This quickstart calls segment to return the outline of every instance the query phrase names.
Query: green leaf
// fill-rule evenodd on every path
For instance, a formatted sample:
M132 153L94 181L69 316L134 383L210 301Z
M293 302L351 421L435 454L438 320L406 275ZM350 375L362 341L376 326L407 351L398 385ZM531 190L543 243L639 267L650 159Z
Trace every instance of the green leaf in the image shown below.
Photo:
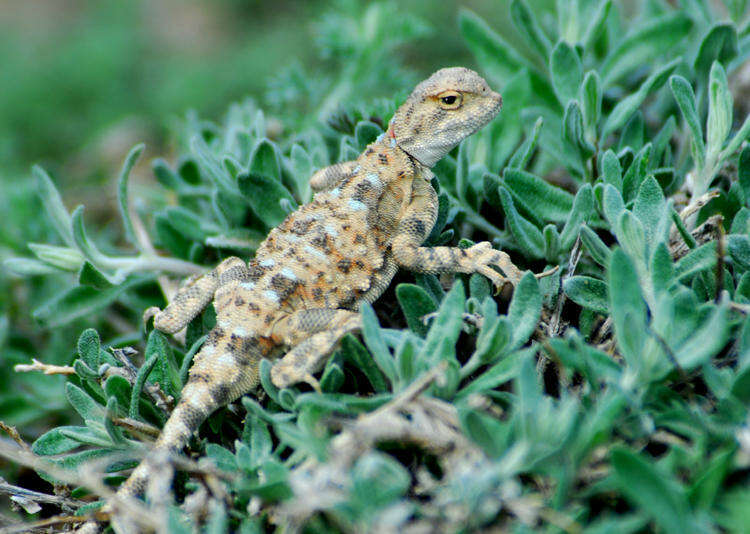
M605 266L609 263L609 259L611 252L609 248L590 227L583 225L580 230L580 236L583 244L586 248L594 261L600 265Z
M683 534L692 530L690 525L695 523L690 516L688 503L683 490L673 478L663 472L640 456L624 448L616 448L611 454L615 480L619 488L629 500L649 514L655 522L659 525L669 534Z
M665 242L659 242L652 253L650 269L653 284L655 292L662 291L667 291L671 285L674 274L674 269L670 252Z
M191 140L190 146L192 154L195 155L200 165L199 170L204 172L209 179L220 191L230 193L236 191L236 187L227 171L221 165L206 143L200 136L196 135ZM189 182L191 183L190 174L195 174L189 166L185 169L189 172L188 176L184 176L182 166L179 173ZM193 166L196 162L191 162ZM196 180L193 176L192 181Z
M513 379L517 376L520 369L521 363L525 357L531 357L530 352L538 350L535 347L530 347L512 353L502 359L490 367L483 373L477 377L470 380L466 386L459 391L456 397L458 399L466 398L476 393L485 393Z
M510 168L524 169L532 155L536 146L541 128L543 124L543 119L540 115L535 122L532 131L514 153L511 157L507 165Z
M582 161L586 160L593 154L595 150L594 146L587 141L584 136L583 121L583 117L577 101L571 100L565 110L562 127L563 138L577 149L579 157Z
M649 176L642 183L639 189L633 208L633 213L640 221L643 225L647 244L651 251L657 244L668 240L670 227L667 223L669 219L665 198L661 188L653 176Z
M86 286L90 286L96 289L107 289L113 287L113 285L102 272L97 269L88 261L84 261L78 273L78 281L80 285Z
M480 17L466 9L460 9L459 14L459 27L462 35L468 47L474 55L483 72L497 85L501 87L523 67L528 67L531 84L531 96L540 104L548 109L557 111L559 107L557 99L551 86L545 77L541 76L527 60L521 56L486 24Z
M612 252L608 270L609 308L614 326L617 342L628 365L638 370L641 366L642 352L646 328L646 307L641 294L640 283L631 259L620 249L616 249Z
M66 396L70 404L76 411L86 422L93 421L102 421L105 413L104 408L100 405L84 391L81 388L69 382L66 385Z
M625 209L623 200L621 194L614 186L608 184L604 186L603 199L602 203L605 216L610 224L611 227L615 228L617 223L619 220L622 213Z
M567 107L571 99L576 99L583 77L582 66L581 61L576 51L567 43L561 40L555 46L551 54L549 68L554 90L562 107Z
M467 45L476 58L478 63L487 74L501 83L512 76L523 66L524 62L520 56L476 14L466 9L460 9L459 14L459 25L461 33Z
M649 162L651 157L652 147L650 141L639 151L634 160L623 177L623 197L628 203L634 198L643 181L647 177Z
M594 213L594 203L593 190L590 184L586 184L580 188L574 200L573 206L566 221L560 236L562 250L569 250L578 236L582 225L586 223Z
M86 427L74 426L59 426L47 432L34 441L31 448L34 454L42 456L48 456L60 454L68 452L80 446L81 442L75 439L70 438L65 432L69 430L84 430Z
M614 108L608 117L603 128L601 136L603 140L622 126L641 105L649 94L658 89L665 84L670 75L682 61L681 58L677 58L661 67L655 68L649 76L640 86L636 92L629 95L616 104Z
M663 56L664 52L671 49L687 36L692 26L692 22L688 16L681 12L676 11L663 16L652 19L645 23L638 26L636 30L629 33L606 58L599 72L602 77L603 87L608 88L625 75L637 68Z
M501 186L499 190L500 197L506 219L506 223L509 227L519 246L526 255L532 258L541 258L544 254L544 242L542 234L537 227L522 217L516 209L511 196L507 189Z
M43 304L33 312L33 317L51 328L67 324L78 318L86 316L109 305L117 299L120 294L128 290L136 284L135 280L104 290L99 290L89 286L77 286L64 291Z
M708 269L714 269L717 261L716 246L716 242L710 242L691 250L684 257L677 261L674 267L676 279L682 281L686 280L698 273Z
M601 115L602 94L601 87L601 83L597 72L592 70L587 72L580 88L580 99L582 110L584 126L588 137L587 140L591 142L595 141L597 125Z
M4 269L9 273L19 276L28 277L55 274L59 274L60 270L42 261L30 258L16 257L18 258L7 258L2 263Z
M697 80L705 80L714 62L718 61L724 64L728 64L730 60L736 56L738 51L738 37L735 25L727 22L720 22L713 25L708 31L702 40L694 61L694 66Z
M365 348L351 335L347 335L342 339L341 346L342 353L359 369L360 369L370 382L375 392L384 392L388 390L386 379Z
M51 220L55 229L65 244L72 248L76 247L73 239L71 218L63 203L60 195L52 180L43 168L37 164L32 167L32 174L36 180L37 188L39 196L44 208Z
M737 167L738 180L744 193L745 199L750 199L750 146L745 146L739 155Z
M397 286L396 291L396 295L410 329L421 336L423 336L427 333L428 329L423 320L424 316L437 310L437 305L429 293L419 286L412 284L406 284L402 283Z
M750 134L750 116L748 116L736 134L731 139L724 150L723 149L719 155L719 161L724 161L731 155L740 148L741 145Z
M725 301L714 307L711 314L686 342L675 351L675 357L684 370L691 370L704 364L719 353L728 341L731 325L729 318L729 308Z
M604 154L602 158L602 177L604 182L613 186L618 191L622 193L623 186L622 177L622 169L619 160L615 154L610 148Z
M396 384L397 372L395 361L390 352L380 332L380 328L374 311L369 303L363 303L360 309L363 324L362 335L366 345L378 367L392 384Z
M404 495L410 486L411 482L411 475L402 464L390 456L380 452L371 452L359 457L351 468L352 494L367 507L380 508Z
M281 179L281 174L280 155L277 146L267 139L262 139L256 146L250 158L249 173L262 175L280 183Z
M727 240L728 242L728 250L733 260L743 269L750 269L750 238L745 235L729 235Z
M366 147L366 146L375 141L376 139L383 131L381 127L374 123L369 121L361 121L356 125L355 132L355 136L359 148L362 152Z
M643 261L647 258L646 237L644 226L630 211L625 210L622 213L618 222L616 234L619 242L622 247L634 261Z
M513 328L509 321L504 318L499 317L490 323L489 319L485 316L485 323L477 339L475 353L471 356L482 363L487 363L496 360L509 346L513 333Z
M504 184L509 188L527 205L533 207L542 220L562 223L566 221L573 206L574 197L570 193L552 185L536 175L517 169L507 168L503 174Z
M519 34L526 42L531 50L536 53L539 58L546 63L551 47L551 43L540 27L533 12L529 8L525 1L521 0L513 0L510 7L510 11L512 19Z
M485 414L477 411L461 407L459 407L458 413L460 422L463 432L487 454L491 458L498 458L505 452L507 439L509 432L507 424Z
M128 191L128 181L130 172L145 148L145 144L141 143L131 149L126 158L121 169L118 180L118 206L123 223L126 237L131 244L137 244L130 213Z
M719 62L714 62L711 68L708 91L709 97L709 108L707 122L707 150L709 154L715 154L719 152L731 129L733 112L733 99L729 89L725 71Z
M513 349L518 348L527 342L529 338L536 328L541 315L542 298L536 277L530 272L526 272L515 289L508 311L508 319L513 326L513 338L510 348Z
M441 303L436 317L431 324L423 346L418 358L419 362L429 362L430 366L446 359L451 360L455 358L456 343L462 327L465 298L463 283L457 279L451 289L445 296Z
M240 190L253 211L267 226L272 228L278 226L288 215L281 202L285 200L292 206L297 205L289 192L280 182L266 175L253 172L238 175L238 182Z
M92 369L97 370L101 362L99 353L101 348L99 335L95 329L90 328L82 332L78 340L77 347L78 353L86 364Z
M607 289L607 285L602 281L588 276L573 276L564 281L563 288L565 293L569 299L583 307L591 309L602 314L608 314L609 310L608 304L609 300Z
M692 88L686 79L678 75L673 75L670 79L670 86L674 96L691 133L691 150L696 166L701 170L705 164L705 148L701 124L697 111L695 97Z
M555 260L559 255L561 251L561 243L560 236L554 224L550 224L543 227L544 249L544 255L547 260L551 262Z
M580 41L583 45L583 49L587 50L591 48L596 40L606 28L606 23L610 10L612 4L611 0L598 1L598 6L595 13L591 18L583 36Z
M162 158L157 158L152 161L151 165L152 171L157 180L163 187L175 191L179 190L184 183L180 176L172 170L168 163Z

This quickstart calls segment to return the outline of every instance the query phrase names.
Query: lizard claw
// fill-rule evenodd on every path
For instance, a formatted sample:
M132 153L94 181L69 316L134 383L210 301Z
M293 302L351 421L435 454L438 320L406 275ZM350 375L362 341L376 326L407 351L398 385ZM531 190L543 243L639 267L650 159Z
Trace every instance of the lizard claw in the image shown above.
M485 241L476 244L466 250L467 254L466 258L468 271L471 272L477 272L490 279L498 294L506 283L510 283L515 287L520 281L523 275L522 271L513 264L507 253L493 249L491 243ZM503 274L494 270L491 266L495 266L501 269Z
M308 373L304 376L303 381L309 385L318 393L322 393L322 389L319 382L313 375Z
M544 278L552 275L558 271L560 266L556 266L552 268L547 270L540 273L535 274L535 277L538 279Z
M144 325L148 323L149 320L159 314L162 310L159 307L153 306L145 310L143 314L142 319Z

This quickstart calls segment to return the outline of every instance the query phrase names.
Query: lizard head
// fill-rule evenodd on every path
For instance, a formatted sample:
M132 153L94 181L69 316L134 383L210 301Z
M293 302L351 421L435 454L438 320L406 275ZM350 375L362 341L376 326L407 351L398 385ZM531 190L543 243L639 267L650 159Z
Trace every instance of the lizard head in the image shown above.
M474 71L460 67L440 69L416 87L407 100L394 114L388 133L405 152L427 167L431 167L464 139L479 130L498 114L502 105L501 95L492 91L485 80Z

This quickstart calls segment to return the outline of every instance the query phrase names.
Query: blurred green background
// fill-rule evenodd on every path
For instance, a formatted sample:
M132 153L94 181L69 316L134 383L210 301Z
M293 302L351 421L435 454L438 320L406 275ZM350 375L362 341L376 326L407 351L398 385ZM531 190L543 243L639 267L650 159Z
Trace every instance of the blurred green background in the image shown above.
M133 173L134 188L153 184L149 163L154 157L174 158L178 123L191 108L202 118L219 121L231 102L249 97L257 101L271 120L283 114L286 132L318 125L327 114L351 100L365 101L408 89L414 80L446 65L474 65L457 29L458 7L469 7L495 27L506 27L509 1L471 0L462 2L415 0L391 3L394 25L408 25L409 41L389 51L395 65L403 65L404 78L368 86L369 94L349 94L340 87L331 98L331 87L320 80L335 80L355 51L341 46L355 27L342 27L341 20L366 17L369 3L346 1L180 0L36 0L32 2L3 2L0 11L0 208L0 262L12 256L29 256L28 242L59 243L40 204L29 168L39 162L55 180L68 210L85 203L87 221L104 232L106 241L116 242L121 234L116 209L115 177L125 155L134 144L144 140L147 149ZM75 282L74 274L20 279L0 271L0 391L0 420L19 426L27 438L69 417L59 377L15 374L12 365L35 357L50 363L69 363L80 330L97 324L94 314L56 331L35 323L31 314L36 307ZM118 324L116 310L108 312L107 323ZM38 396L44 396L46 411L38 411ZM541 8L551 2L531 2Z

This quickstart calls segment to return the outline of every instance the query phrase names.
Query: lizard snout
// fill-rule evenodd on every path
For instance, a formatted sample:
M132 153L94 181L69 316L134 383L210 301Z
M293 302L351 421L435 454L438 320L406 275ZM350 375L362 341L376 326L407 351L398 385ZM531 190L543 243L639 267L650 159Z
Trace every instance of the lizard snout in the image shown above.
M491 98L497 102L497 105L498 109L502 107L503 100L501 95L499 93L495 92L491 92L490 94Z

